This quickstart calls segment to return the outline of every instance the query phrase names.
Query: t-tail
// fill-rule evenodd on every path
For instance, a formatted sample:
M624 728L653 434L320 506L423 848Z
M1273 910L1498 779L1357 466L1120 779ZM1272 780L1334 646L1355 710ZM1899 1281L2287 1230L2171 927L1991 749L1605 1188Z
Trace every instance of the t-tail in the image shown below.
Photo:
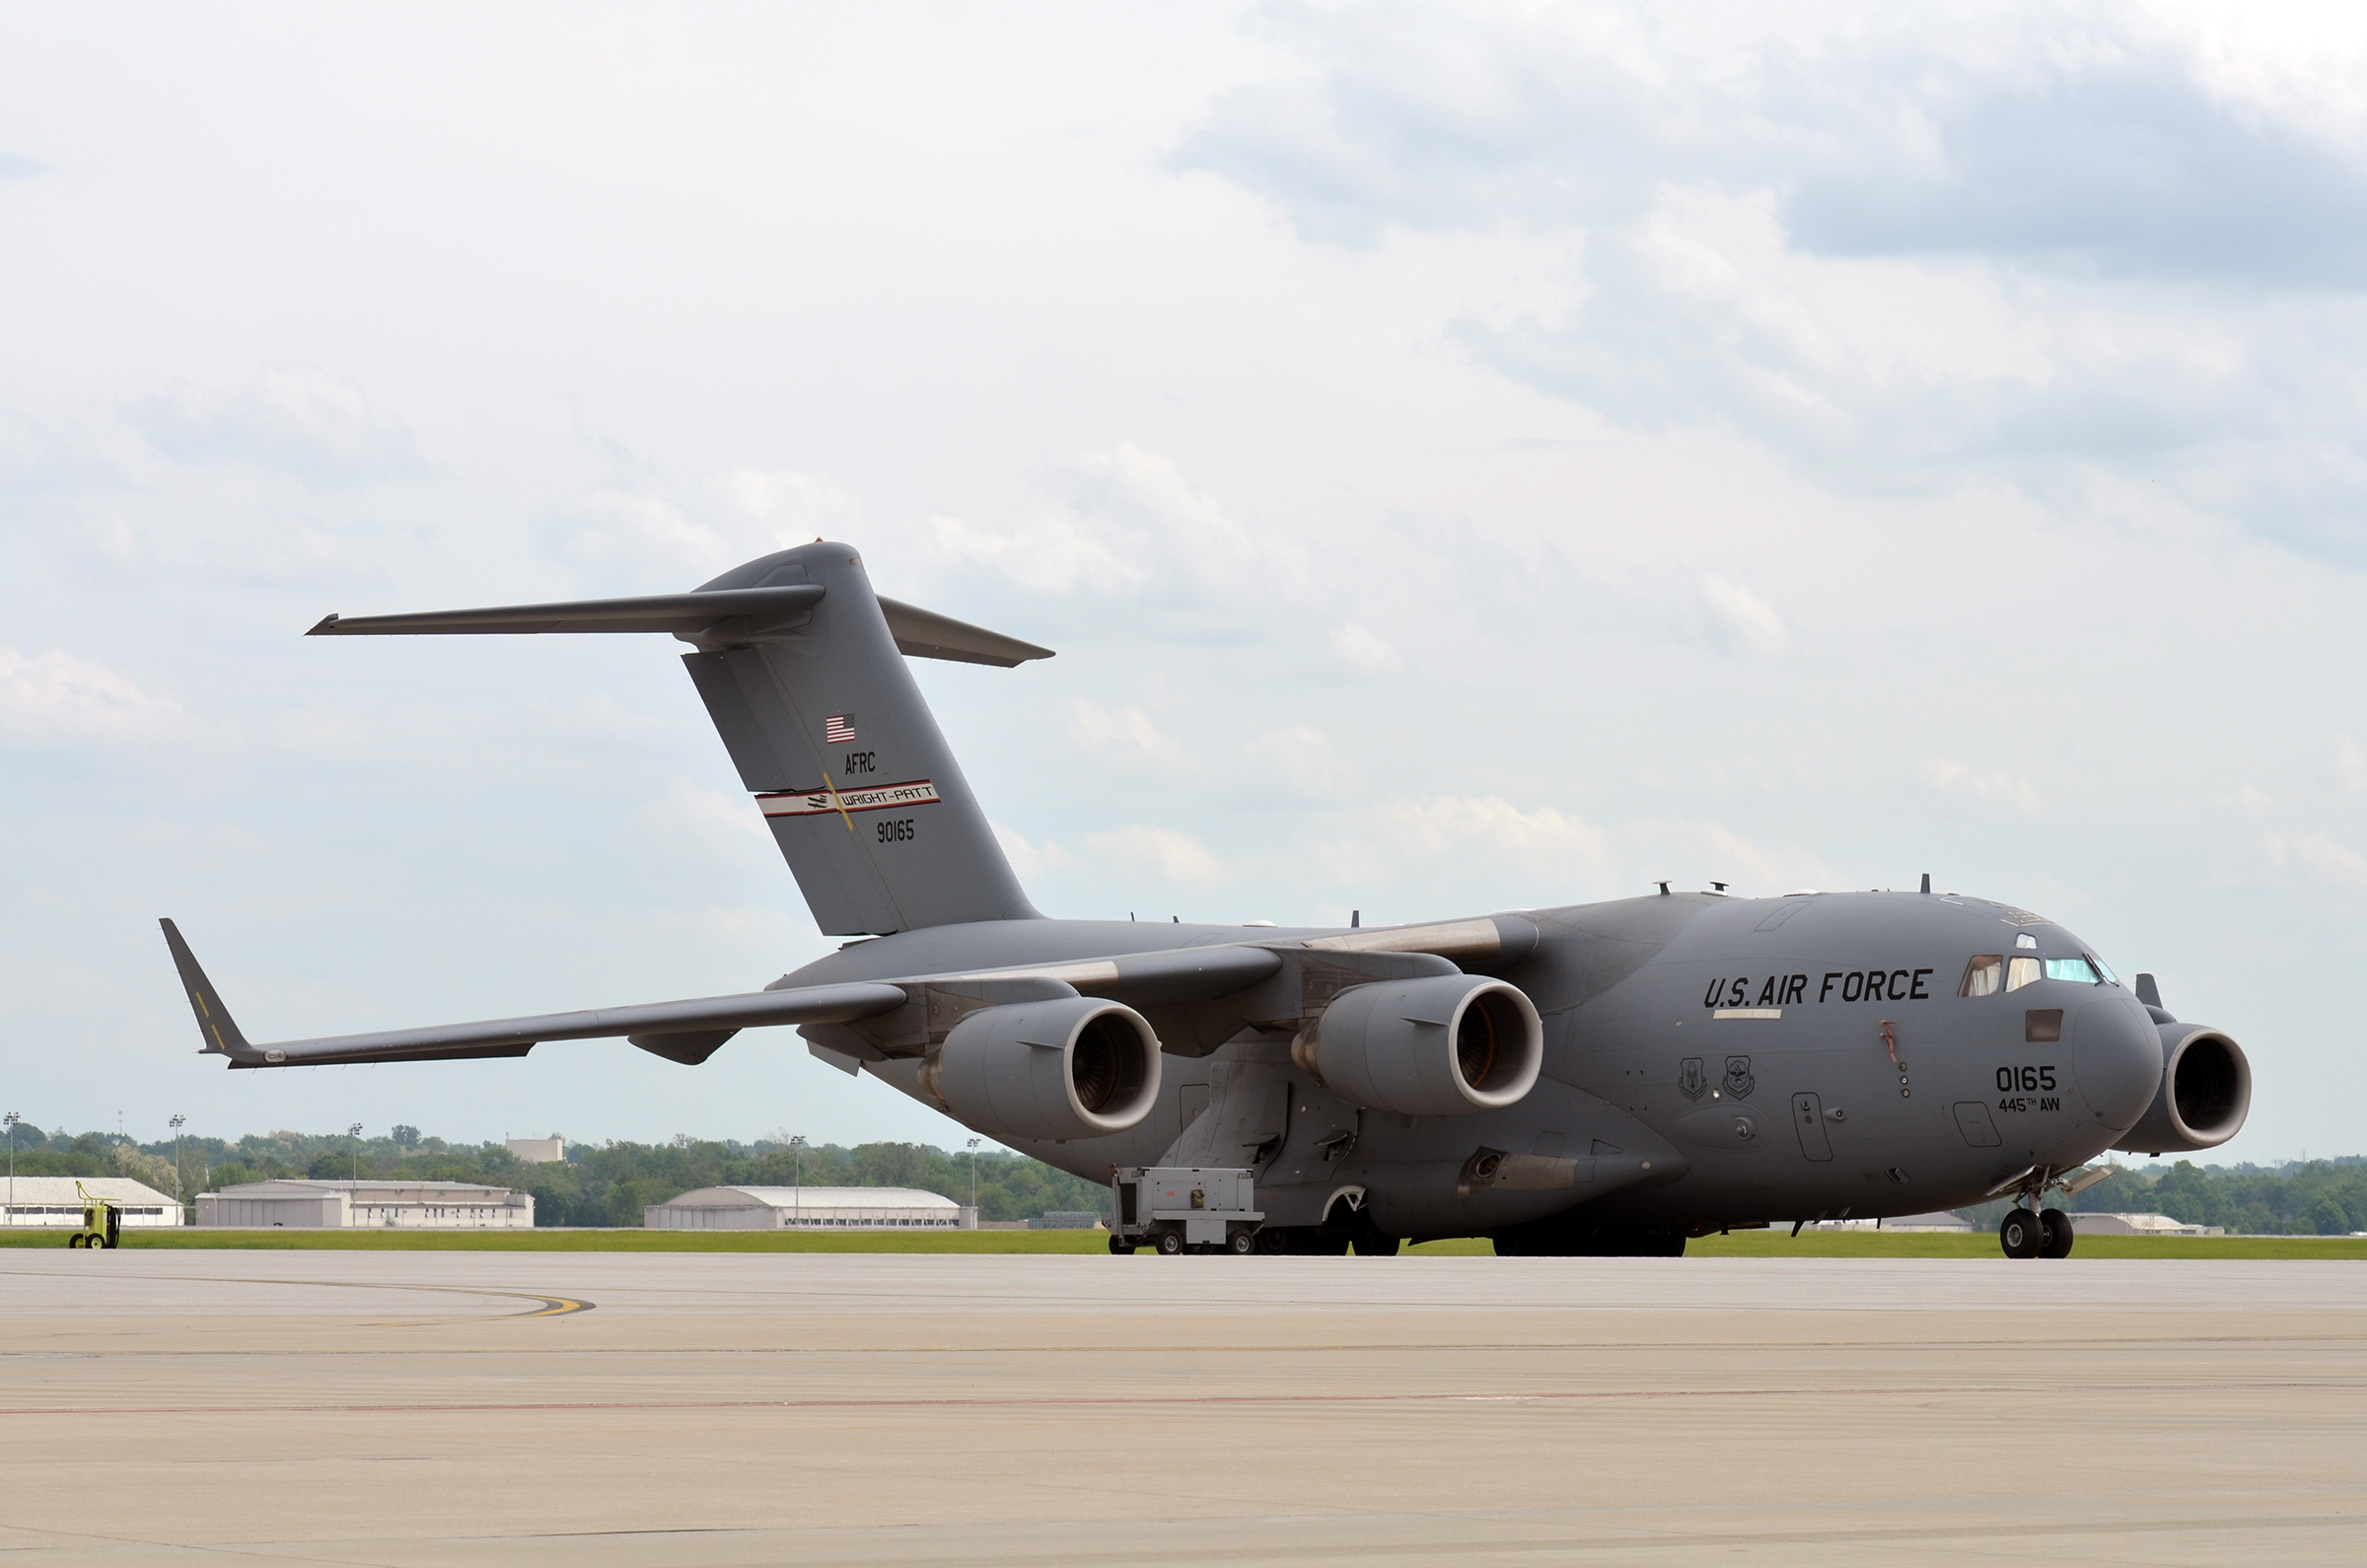
M1007 666L1051 656L1048 650L877 596L853 547L819 541L755 559L687 594L370 617L328 617L312 629L318 635L663 631L693 645L685 664L743 781L762 812L822 932L843 935L878 934L966 922L1037 918L905 664L904 655Z

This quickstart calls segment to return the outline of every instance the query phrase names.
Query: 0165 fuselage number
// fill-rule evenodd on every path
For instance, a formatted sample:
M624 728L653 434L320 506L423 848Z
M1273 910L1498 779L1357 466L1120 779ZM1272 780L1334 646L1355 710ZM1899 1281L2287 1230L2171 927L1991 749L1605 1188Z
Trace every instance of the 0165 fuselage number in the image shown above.
M876 825L878 841L882 843L908 842L917 837L915 819L881 820Z
M1996 1070L1995 1084L2002 1097L1998 1103L1998 1109L2015 1112L2031 1110L2055 1111L2062 1107L2059 1096L2045 1095L2042 1098L2032 1098L2036 1093L2056 1090L2055 1067L2051 1064L2039 1065L2001 1066Z

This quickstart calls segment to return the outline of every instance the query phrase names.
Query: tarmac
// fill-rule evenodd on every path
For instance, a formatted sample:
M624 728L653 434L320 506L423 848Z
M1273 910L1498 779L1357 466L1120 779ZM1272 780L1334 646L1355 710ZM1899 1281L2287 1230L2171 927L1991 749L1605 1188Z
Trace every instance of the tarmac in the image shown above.
M1692 1563L2353 1564L2367 1559L2367 1261L1318 1258L199 1251L80 1252L0 1251L0 1563L567 1564L721 1564Z

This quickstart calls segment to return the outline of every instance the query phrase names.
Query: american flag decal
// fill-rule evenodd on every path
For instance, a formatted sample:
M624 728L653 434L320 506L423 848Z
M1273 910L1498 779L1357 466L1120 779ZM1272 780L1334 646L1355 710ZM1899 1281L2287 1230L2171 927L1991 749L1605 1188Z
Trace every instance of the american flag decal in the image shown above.
M825 742L830 745L847 744L854 742L856 738L851 715L830 715L825 718Z

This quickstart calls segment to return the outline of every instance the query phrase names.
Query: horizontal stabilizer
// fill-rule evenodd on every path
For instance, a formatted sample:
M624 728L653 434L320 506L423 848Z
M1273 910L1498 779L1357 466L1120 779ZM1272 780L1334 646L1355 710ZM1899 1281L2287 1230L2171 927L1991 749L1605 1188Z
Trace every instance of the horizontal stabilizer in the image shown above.
M907 656L1011 668L1028 661L1054 657L1053 651L882 596L877 600L898 651Z
M822 601L827 591L820 584L699 590L688 593L368 616L328 615L309 630L307 635L520 635L573 633L671 633L690 638L753 636L797 622ZM878 602L897 650L908 656L1010 668L1025 662L1053 657L1051 650L884 597Z
M806 613L825 596L820 585L799 584L417 613L346 617L331 613L309 630L308 635L509 634L664 632L698 634L729 618L759 624L789 620Z
M230 1056L233 1069L525 1055L538 1041L619 1036L672 1036L775 1025L848 1021L903 1006L907 993L896 984L856 983L764 992L251 1045L231 1023L215 991L170 920L163 922L167 939L194 1006L207 1051Z

